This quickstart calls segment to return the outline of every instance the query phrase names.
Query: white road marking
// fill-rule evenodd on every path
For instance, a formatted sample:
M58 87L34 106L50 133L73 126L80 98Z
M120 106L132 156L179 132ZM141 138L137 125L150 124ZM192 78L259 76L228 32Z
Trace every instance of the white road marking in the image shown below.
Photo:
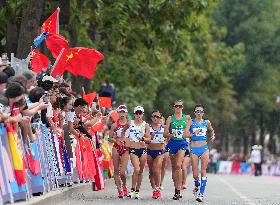
M234 188L231 184L221 177L217 175L216 176L221 182L227 186L237 195L242 199L244 200L246 204L251 205L256 205L256 203L255 203L250 199Z

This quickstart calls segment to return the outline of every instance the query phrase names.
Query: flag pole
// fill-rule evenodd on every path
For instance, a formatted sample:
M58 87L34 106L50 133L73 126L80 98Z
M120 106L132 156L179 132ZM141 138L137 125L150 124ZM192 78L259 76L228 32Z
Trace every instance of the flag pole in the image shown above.
M50 71L51 74L52 72L60 59L65 49L66 48L62 48L57 58L56 59L56 60L53 65Z
M26 61L29 65L29 63L32 57L32 53L34 49L33 49L31 45L30 51L27 57L26 56Z
M56 8L58 9L57 18L57 26L56 24L57 28L57 34L59 34L59 19L60 7Z

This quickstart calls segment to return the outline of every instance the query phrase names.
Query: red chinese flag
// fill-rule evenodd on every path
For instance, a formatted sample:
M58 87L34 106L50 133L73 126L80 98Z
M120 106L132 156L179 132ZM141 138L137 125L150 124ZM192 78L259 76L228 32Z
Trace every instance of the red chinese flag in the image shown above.
M95 123L92 127L92 129L94 132L98 132L96 131L101 132L102 132L104 125L103 123L99 122Z
M98 99L98 103L99 107L110 108L111 108L112 104L112 102L110 101L112 101L110 97L99 97Z
M43 24L41 27L41 33L46 32L57 34L59 31L59 14L60 10L58 7L55 12L50 16L49 17Z
M114 121L115 123L119 118L119 116L117 110L113 110L115 111L112 111L110 115Z
M38 74L40 74L43 69L47 69L48 67L49 62L50 62L48 58L37 50L35 48L32 52L32 57L31 64L32 70Z
M68 48L68 41L62 36L57 34L53 34L51 33L47 36L46 40L46 44L47 48L51 51L53 57L56 58L57 58L60 53L63 47L64 48Z
M91 105L94 100L96 96L96 92L94 92L87 94L85 92L84 87L82 87L82 96L84 100L89 104L87 105Z
M62 76L64 72L64 71L68 71L74 75L76 76L78 75L91 79L94 75L96 69L96 65L101 61L105 58L104 57L101 53L94 49L91 49L79 47L74 47L76 48L71 48L65 49L53 70L51 74L54 77L58 76L56 75Z

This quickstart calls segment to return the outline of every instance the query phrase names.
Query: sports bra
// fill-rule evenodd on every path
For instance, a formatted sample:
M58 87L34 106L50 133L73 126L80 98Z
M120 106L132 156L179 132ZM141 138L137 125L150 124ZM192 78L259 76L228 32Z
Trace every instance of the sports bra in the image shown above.
M193 135L197 130L198 131L200 132L196 135L194 135L191 137L191 141L206 141L207 137L206 135L207 131L207 125L206 120L202 119L204 120L200 123L197 122L195 118L192 122L191 129L190 127L190 131Z
M150 133L154 135L153 140L152 139L151 143L164 143L164 127L165 126L161 125L159 130L154 130L151 124L150 126Z
M118 122L120 121L117 121L116 126L114 132L115 130L116 136L115 134L116 138L120 138L123 136L121 136L124 125L122 125Z
M131 122L130 126L126 131L125 136L129 137L130 141L133 142L138 142L142 141L143 138L145 134L145 127L146 123L144 120L141 125L137 126L134 121L135 120L131 120Z

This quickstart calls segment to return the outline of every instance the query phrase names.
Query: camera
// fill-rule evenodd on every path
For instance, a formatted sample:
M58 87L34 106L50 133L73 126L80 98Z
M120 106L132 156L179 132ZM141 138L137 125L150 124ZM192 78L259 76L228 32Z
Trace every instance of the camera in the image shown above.
M47 91L45 91L45 94L43 96L43 102L48 103L49 102L48 95Z
M2 53L1 59L2 59L3 64L7 64L8 62L8 57L7 53Z
M0 112L2 112L3 114L4 110L4 105L0 103Z

